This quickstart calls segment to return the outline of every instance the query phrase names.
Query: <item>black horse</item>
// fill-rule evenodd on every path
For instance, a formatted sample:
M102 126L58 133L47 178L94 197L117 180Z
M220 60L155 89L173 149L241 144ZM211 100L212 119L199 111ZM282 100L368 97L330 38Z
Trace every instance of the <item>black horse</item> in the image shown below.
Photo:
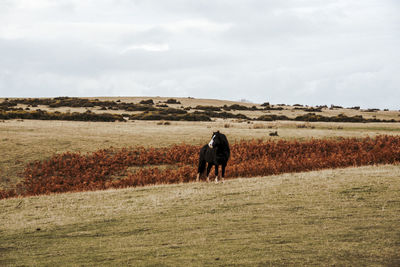
M203 174L206 167L206 163L208 163L207 168L207 181L209 181L209 175L212 167L215 166L215 182L218 183L218 168L221 164L222 172L222 182L224 181L225 171L226 166L230 156L230 150L228 141L225 135L218 131L213 133L211 140L209 143L201 148L199 158L198 172L196 181L198 181Z

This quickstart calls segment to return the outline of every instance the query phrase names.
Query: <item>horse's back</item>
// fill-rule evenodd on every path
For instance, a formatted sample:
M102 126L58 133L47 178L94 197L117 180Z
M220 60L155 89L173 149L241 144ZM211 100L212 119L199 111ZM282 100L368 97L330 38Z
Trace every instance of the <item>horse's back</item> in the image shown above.
M206 151L207 151L208 145L204 145L201 149L200 152L200 156L205 155Z

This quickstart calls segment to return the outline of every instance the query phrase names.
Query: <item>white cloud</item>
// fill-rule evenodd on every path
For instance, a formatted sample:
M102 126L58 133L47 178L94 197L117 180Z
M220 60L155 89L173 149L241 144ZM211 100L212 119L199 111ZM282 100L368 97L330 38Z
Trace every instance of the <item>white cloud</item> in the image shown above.
M121 51L121 54L124 54L130 51L131 50L143 50L155 52L168 51L169 49L169 45L167 44L151 44L152 43L148 44L136 45L129 46L125 48Z
M194 30L198 30L203 31L207 33L218 32L222 32L228 30L232 25L229 23L218 23L203 19L198 19L196 20L186 20L178 21L166 24L165 26L160 25L160 26L165 28L169 31L173 33L185 33L183 32Z
M317 104L336 104L348 106L355 106L400 108L398 101L400 81L396 72L400 67L400 58L398 48L400 44L400 5L397 1L363 0L289 1L267 0L217 0L213 1L179 0L156 1L152 0L66 0L54 1L2 0L0 4L0 96L93 95L166 95L238 99L243 98L258 102Z

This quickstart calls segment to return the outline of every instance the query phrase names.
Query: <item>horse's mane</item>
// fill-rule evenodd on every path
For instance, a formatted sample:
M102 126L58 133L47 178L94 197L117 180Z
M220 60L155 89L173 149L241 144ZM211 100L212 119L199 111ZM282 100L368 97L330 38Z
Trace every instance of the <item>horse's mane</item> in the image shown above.
M219 133L219 137L222 144L222 146L225 150L230 151L229 144L229 143L225 135L221 133Z
M223 144L229 146L228 140L227 139L225 135L220 133L222 140Z

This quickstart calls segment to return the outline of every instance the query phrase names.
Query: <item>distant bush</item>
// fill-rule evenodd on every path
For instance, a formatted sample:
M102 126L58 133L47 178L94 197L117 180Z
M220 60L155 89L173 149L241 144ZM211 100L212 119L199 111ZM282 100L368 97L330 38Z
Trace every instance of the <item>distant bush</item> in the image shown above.
M303 111L310 112L322 112L322 109L318 108L316 108L310 107L312 108L307 108Z
M318 115L314 113L309 113L307 114L298 116L293 120L299 121L320 122L396 122L394 119L390 120L382 120L374 118L372 119L367 119L360 115L352 116L347 116L344 114L340 114L336 116L328 117L320 115Z
M362 112L377 112L381 110L376 108L370 108L372 109L362 110Z
M241 105L237 104L234 104L227 107L231 110L251 110L251 108L249 108L246 106Z
M272 114L268 115L262 115L255 120L264 121L268 121L285 120L290 120L287 116L283 115L279 115Z
M310 108L304 107L295 107L294 110L302 110L306 112L322 112L322 109L321 108L317 108L311 107Z
M175 99L172 98L167 100L164 102L167 104L181 104L181 102L180 102Z
M137 111L151 111L158 110L150 105L153 100L143 100L145 104L124 103L120 102L110 101L101 101L98 99L91 99L71 97L57 97L55 98L29 98L15 99L8 101L6 105L14 105L21 104L30 105L33 107L37 107L38 105L42 105L47 106L52 108L65 107L100 107L101 110L114 110ZM0 105L1 108L1 102Z
M343 114L337 115L339 116L328 117L320 115L318 115L314 113L309 113L307 114L298 116L293 120L299 121L318 122L364 122L364 118L361 116L357 116L349 117Z
M250 118L245 115L238 113L240 114L235 114L227 112L218 112L210 111L206 110L208 111L196 111L192 114L204 115L215 118L221 118L226 119L231 118L238 119L251 120Z
M102 107L103 106L107 107L114 106L118 106L118 103L111 101L100 101L97 99L91 100L91 99L71 97L58 97L54 98L20 98L9 100L9 102L16 104L20 104L31 105L32 107L36 107L39 105L43 105L48 106L52 108L63 107L91 107L98 106Z
M152 99L147 99L149 100L143 100L139 102L140 104L149 105L153 105L154 103Z
M221 109L227 111L231 111L231 108L226 105L225 105L221 107Z
M9 100L6 100L0 103L0 110L6 110L4 111L10 110L11 107L13 107L17 106L17 103L8 101Z
M41 110L37 110L35 111L10 111L6 112L4 111L0 112L0 119L8 120L9 119L24 119L47 120L56 120L79 121L99 121L108 122L121 121L125 121L122 115L106 113L98 114L88 111L84 113L73 112L73 113L49 112Z
M202 114L198 114L177 112L168 113L168 111L164 110L157 110L159 111L145 112L139 114L135 114L130 116L130 120L155 120L176 121L211 121L210 117L206 115ZM174 110L175 109L170 109L170 111Z
M343 109L343 107L342 106L338 106L331 104L330 110L331 109Z
M170 108L166 108L164 109L160 109L156 111L160 114L170 115L171 114L187 114L187 111L180 109Z
M226 111L237 110L258 110L258 108L254 105L251 107L244 106L244 105L233 104L229 106L225 105L220 108Z
M148 105L144 105L129 103L125 104L120 104L119 107L120 110L131 111L154 111L158 110L158 109L152 106Z
M206 106L198 105L194 108L199 110L214 111L221 111L221 108L220 107L212 106Z
M266 106L265 105L264 110L277 110L278 111L283 110L285 109L281 106L276 107L272 106Z
M347 116L343 114L340 114L336 116L329 117L321 115L318 115L314 113L306 113L308 114L300 115L298 116L293 119L288 117L284 115L276 115L274 114L262 115L255 120L265 121L288 120L295 121L318 122L372 122L398 122L394 119L390 120L382 120L374 118L372 119L368 119L364 118L360 115L352 116Z

